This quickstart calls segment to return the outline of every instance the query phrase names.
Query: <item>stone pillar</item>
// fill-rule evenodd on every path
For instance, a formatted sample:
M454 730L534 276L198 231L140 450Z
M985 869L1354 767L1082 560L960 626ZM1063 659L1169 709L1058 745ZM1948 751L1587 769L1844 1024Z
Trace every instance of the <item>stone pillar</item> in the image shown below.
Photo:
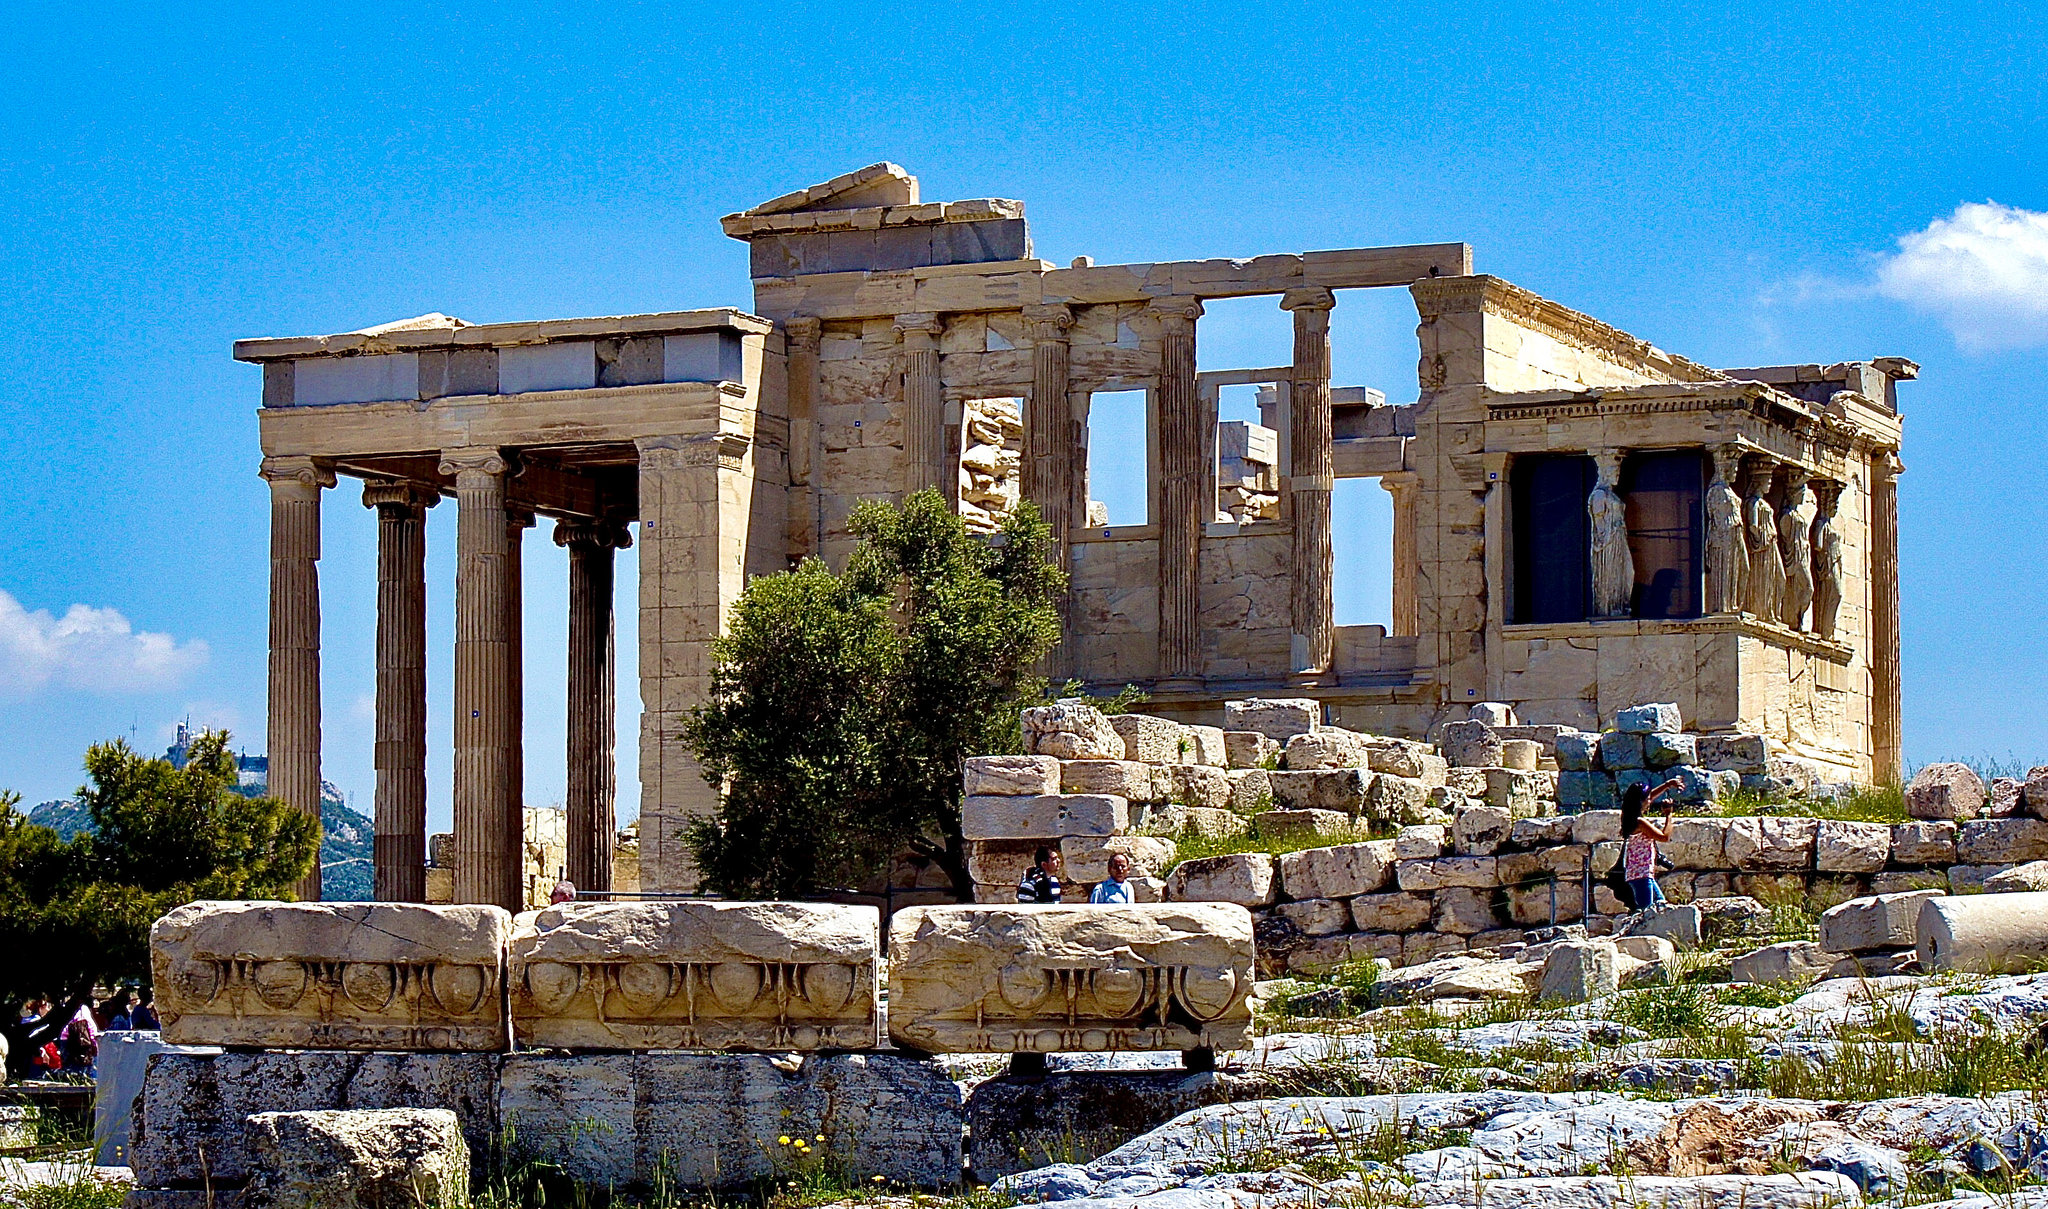
M1198 688L1202 676L1199 628L1199 555L1202 522L1215 505L1199 498L1206 477L1202 463L1201 402L1197 395L1196 322L1204 310L1198 298L1163 298L1151 303L1162 333L1158 396L1160 467L1159 474L1158 601L1159 631L1158 668L1161 688Z
M454 771L453 822L455 847L454 902L494 904L516 912L521 907L521 819L506 815L512 796L512 692L507 595L512 579L507 567L506 459L495 447L445 451L439 471L454 478L459 512L454 695Z
M535 515L529 510L508 506L506 513L506 592L505 596L507 681L507 815L511 828L510 848L514 877L523 904L525 896L523 653L523 532L535 526Z
M376 635L375 772L373 895L380 901L425 902L426 847L426 660L425 511L439 502L439 491L407 481L370 481L363 488L363 504L378 513L378 605Z
M1329 321L1335 298L1329 289L1314 287L1288 290L1280 303L1293 316L1293 360L1291 380L1290 488L1292 503L1292 616L1291 661L1296 677L1320 677L1329 671L1333 658L1333 557L1331 511L1334 480L1331 418Z
M1619 474L1625 450L1595 450L1596 482L1587 500L1594 617L1623 618L1631 615L1634 578L1632 555L1628 546L1624 505L1618 493Z
M1805 627L1805 615L1813 600L1814 588L1811 561L1811 530L1815 512L1807 488L1810 476L1804 469L1787 465L1777 524L1780 555L1784 573L1784 586L1780 601L1779 619L1788 629L1799 630Z
M615 744L614 551L631 545L630 531L617 521L559 521L554 531L554 542L569 551L569 598L567 681L567 879L580 890L610 890L616 837L615 806L616 781Z
M903 358L904 491L906 495L932 486L945 491L945 412L939 360L939 339L943 326L935 314L919 313L898 315L894 324L901 342Z
M1076 438L1069 394L1072 312L1068 305L1028 305L1023 312L1029 337L1033 342L1033 382L1024 417L1025 451L1021 468L1021 497L1036 504L1052 532L1055 559L1063 572L1071 572L1070 530L1074 527ZM1074 645L1071 639L1071 590L1060 599L1061 642L1048 653L1045 673L1057 685L1074 671Z
M1872 682L1871 720L1874 779L1895 784L1903 779L1898 552L1898 509L1896 476L1905 469L1894 451L1884 450L1871 457L1871 513L1868 581L1870 598L1869 659Z
M307 457L265 457L260 472L270 485L272 506L267 731L268 793L319 822L321 809L321 699L320 654L321 620L317 563L321 555L321 490L336 483L332 468ZM317 901L322 897L319 858L294 889L300 901Z
M1839 482L1820 480L1815 485L1818 507L1809 532L1813 582L1812 631L1822 638L1835 639L1844 585L1844 561L1843 540L1833 523L1845 485Z
M1737 613L1742 610L1748 569L1743 502L1735 487L1741 481L1741 447L1730 444L1716 447L1712 452L1713 474L1705 495L1705 598L1703 612L1707 614Z
M1744 530L1748 560L1743 610L1764 621L1776 622L1780 613L1784 582L1784 570L1778 539L1775 510L1767 497L1775 472L1775 464L1767 457L1758 457L1749 470L1744 508L1745 526Z
M789 418L789 473L791 486L788 496L786 541L792 564L819 552L818 518L813 473L818 431L816 412L822 320L800 316L785 321Z
M1393 507L1392 546L1392 634L1403 636L1416 635L1420 633L1418 595L1419 557L1417 545L1417 509L1419 493L1419 475L1411 470L1381 476L1379 485L1391 495Z

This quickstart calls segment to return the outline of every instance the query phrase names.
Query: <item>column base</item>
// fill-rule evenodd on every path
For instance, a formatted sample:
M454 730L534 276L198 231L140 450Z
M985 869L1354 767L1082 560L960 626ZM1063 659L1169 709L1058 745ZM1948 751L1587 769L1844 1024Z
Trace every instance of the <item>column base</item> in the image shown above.
M1288 681L1293 687L1304 688L1335 687L1338 681L1335 673L1327 669L1320 670L1295 670L1289 674Z
M1200 677L1174 677L1154 681L1153 690L1157 692L1176 693L1190 693L1203 691L1206 687L1206 681Z

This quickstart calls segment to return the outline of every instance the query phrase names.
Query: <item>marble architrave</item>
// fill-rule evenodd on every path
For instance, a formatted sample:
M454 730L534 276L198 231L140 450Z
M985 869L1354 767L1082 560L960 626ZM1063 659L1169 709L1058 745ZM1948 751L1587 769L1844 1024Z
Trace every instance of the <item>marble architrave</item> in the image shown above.
M504 1048L505 1027L500 986L503 952L512 919L504 910L488 905L440 906L392 903L304 903L209 901L180 906L157 921L151 931L152 969L164 1040L170 1044L347 1050L488 1051Z
M514 1036L523 1047L605 1050L665 1049L794 1051L873 1048L879 1036L878 981L879 913L875 908L817 903L682 901L623 903L565 903L517 917L510 941L509 979Z
M890 1036L901 1046L932 1052L1030 1052L1239 1049L1249 1045L1254 948L1250 913L1228 903L1171 903L1133 906L1053 905L912 907L895 912L890 927Z

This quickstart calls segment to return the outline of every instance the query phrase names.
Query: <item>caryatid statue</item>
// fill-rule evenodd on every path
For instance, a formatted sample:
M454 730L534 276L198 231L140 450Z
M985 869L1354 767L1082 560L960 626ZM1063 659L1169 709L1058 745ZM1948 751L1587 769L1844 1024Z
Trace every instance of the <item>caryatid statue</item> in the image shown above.
M1717 448L1713 454L1714 473L1705 497L1706 543L1706 597L1704 613L1737 613L1743 608L1749 559L1746 541L1742 499L1734 487L1740 480L1741 450L1731 445Z
M1807 488L1810 476L1802 469L1788 466L1777 526L1784 573L1784 585L1780 600L1779 620L1789 629L1804 629L1804 616L1814 599L1811 533L1816 513Z
M1759 459L1749 472L1744 509L1747 568L1744 593L1744 611L1764 620L1777 621L1784 578L1783 562L1780 553L1775 511L1766 496L1774 475L1773 464L1767 459Z
M1634 585L1634 568L1629 546L1624 504L1617 491L1622 452L1613 450L1595 452L1596 482L1587 500L1594 608L1595 617L1625 617L1630 615Z
M1844 561L1842 537L1833 522L1845 484L1825 480L1817 483L1818 510L1811 529L1811 544L1813 575L1813 632L1823 638L1834 639L1843 595Z

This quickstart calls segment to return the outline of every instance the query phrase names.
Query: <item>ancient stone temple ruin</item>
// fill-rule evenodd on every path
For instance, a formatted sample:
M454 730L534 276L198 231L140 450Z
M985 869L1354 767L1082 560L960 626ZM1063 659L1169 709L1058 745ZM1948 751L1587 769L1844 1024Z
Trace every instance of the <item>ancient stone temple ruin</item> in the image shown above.
M843 561L854 504L937 487L979 528L1013 499L1032 500L1052 522L1072 583L1055 670L1107 690L1139 683L1160 715L1214 724L1227 697L1314 699L1332 724L1417 739L1478 701L1510 704L1525 722L1595 729L1636 701L1674 701L1698 730L1755 733L1848 779L1894 776L1899 765L1896 386L1917 371L1903 358L1722 370L1691 362L1474 268L1466 244L1376 247L1188 262L1060 266L1034 257L1020 201L924 202L914 176L881 163L725 218L725 232L749 245L754 308L478 325L438 315L338 335L240 341L234 355L263 367L261 442L273 499L270 733L273 791L308 810L318 809L320 494L343 474L360 480L380 533L376 808L379 897L418 899L425 852L423 510L452 495L460 516L455 646L455 899L514 906L521 777L520 532L544 516L570 558L568 875L582 887L606 886L612 826L612 554L639 543L642 886L675 890L691 877L680 829L712 796L679 740L677 722L706 690L712 637L747 579L812 555ZM1419 312L1419 391L1411 403L1331 380L1330 318L1348 290L1406 288ZM1333 624L1332 493L1339 478L1374 478L1393 495L1392 628ZM1095 510L1088 457L1091 408L1142 392L1149 489L1143 523L1110 523ZM1292 317L1293 341L1262 367L1198 369L1204 303L1267 296ZM1260 423L1219 421L1221 391L1259 386Z

